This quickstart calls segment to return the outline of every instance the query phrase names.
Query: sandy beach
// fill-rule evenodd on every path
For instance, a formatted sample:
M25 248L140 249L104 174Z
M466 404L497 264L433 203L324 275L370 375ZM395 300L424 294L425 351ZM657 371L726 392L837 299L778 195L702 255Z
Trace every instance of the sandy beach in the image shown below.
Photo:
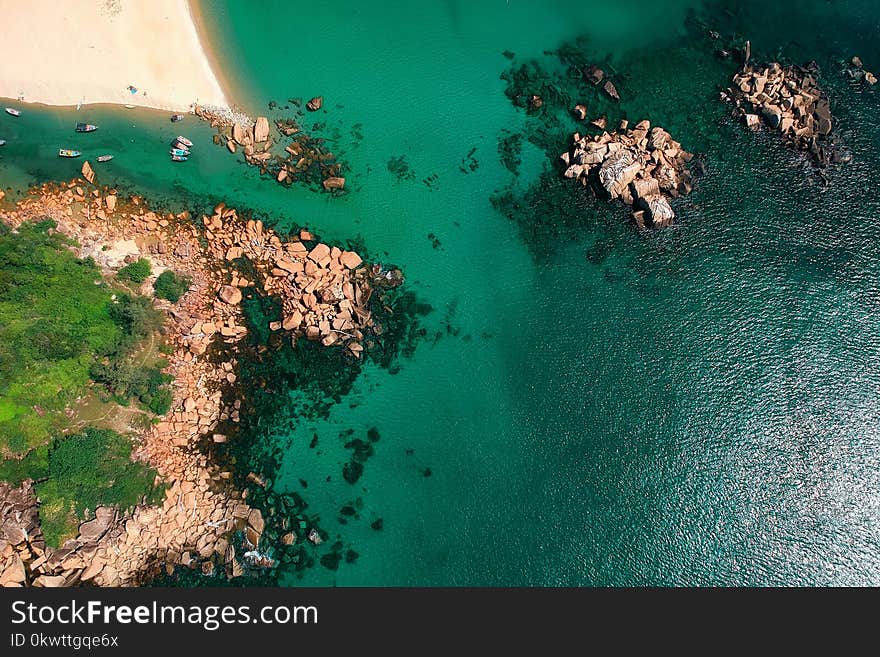
M96 103L126 104L175 111L188 111L192 103L226 107L229 103L203 49L187 0L32 0L24 3L4 3L4 56L0 61L0 97L17 99L23 102L65 106Z

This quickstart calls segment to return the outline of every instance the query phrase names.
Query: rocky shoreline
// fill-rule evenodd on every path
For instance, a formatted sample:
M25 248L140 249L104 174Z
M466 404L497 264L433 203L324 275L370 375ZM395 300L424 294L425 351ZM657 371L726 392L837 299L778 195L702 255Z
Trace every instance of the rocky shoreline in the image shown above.
M169 268L192 279L190 290L175 304L157 300L154 305L166 311L165 340L173 349L166 372L174 378L172 411L141 434L135 455L152 465L168 488L162 506L141 505L125 516L110 508L96 508L94 518L80 524L79 535L55 550L46 547L39 528L38 503L29 482L0 496L5 502L0 508L0 584L11 586L135 585L180 564L210 574L221 568L230 578L241 574L245 566L272 566L271 547L263 538L265 523L260 510L248 506L242 493L231 486L232 472L215 467L199 447L200 440L227 441L220 428L240 422L241 399L236 399L236 344L247 335L241 304L244 292L274 295L282 304L284 316L268 328L294 340L302 338L345 349L354 359L362 355L365 338L382 330L367 307L374 285L392 287L403 282L400 272L366 264L357 253L321 243L306 230L285 240L258 221L240 219L236 210L221 203L198 224L185 212L175 215L154 213L138 195L123 199L114 189L92 189L83 179L63 185L43 185L9 211L0 211L0 219L13 227L30 220L52 218L61 232L77 240L79 257L91 256L108 273L139 257L149 258L156 273ZM310 537L307 528L300 537L294 531L284 536L285 545ZM237 554L231 537L243 531L243 554ZM235 266L243 264L259 280L250 280ZM150 279L140 292L150 293Z
M277 142L290 137L289 143L284 147L284 156L272 153L271 148L275 142L270 133L270 125L267 117L259 116L256 121L233 114L218 112L214 109L196 105L194 109L195 115L211 124L218 132L214 139L215 144L222 145L231 153L235 154L241 149L246 163L259 168L262 174L273 176L278 183L288 186L298 181L320 183L325 191L332 192L344 190L346 180L342 175L343 165L337 161L335 155L323 146L323 140L316 139L305 133L294 120L279 120L275 122ZM307 105L308 111L318 111L323 105L323 97L310 99Z
M619 199L632 208L632 218L640 229L666 227L673 222L675 214L668 200L691 193L691 175L686 165L693 157L661 127L651 127L649 120L641 120L631 130L626 120L621 121L619 129L610 133L604 130L607 120L603 117L591 123L604 131L600 135L591 136L574 133L570 149L560 155L564 168L563 175L612 199ZM585 113L579 106L573 111L584 118Z

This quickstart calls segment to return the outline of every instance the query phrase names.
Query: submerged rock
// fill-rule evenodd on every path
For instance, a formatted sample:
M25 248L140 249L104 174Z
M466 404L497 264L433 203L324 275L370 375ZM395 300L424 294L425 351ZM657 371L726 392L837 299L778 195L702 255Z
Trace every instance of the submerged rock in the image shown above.
M321 109L323 105L323 96L318 96L313 98L307 102L306 106L309 111L317 111Z
M606 81L602 88L605 93L613 100L620 101L620 97L616 88L614 84L610 80L606 80Z
M596 65L589 65L584 67L582 71L583 77L588 81L594 85L600 84L604 78L604 71Z

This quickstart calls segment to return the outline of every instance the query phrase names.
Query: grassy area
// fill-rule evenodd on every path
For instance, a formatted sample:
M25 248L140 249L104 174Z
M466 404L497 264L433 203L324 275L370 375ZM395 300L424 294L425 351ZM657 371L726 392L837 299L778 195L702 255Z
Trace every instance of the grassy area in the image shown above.
M154 356L154 335L164 319L148 299L109 287L93 260L80 260L67 248L71 241L55 231L52 220L24 225L14 232L0 223L0 480L17 483L26 478L36 479L41 503L40 515L48 542L54 544L73 534L85 511L99 504L115 504L125 508L152 494L155 473L142 464L131 461L131 444L126 437L112 430L87 427L67 436L63 432L83 426L78 417L68 417L77 398L103 390L102 396L127 405L132 398L159 415L166 412L170 403L169 378L161 372L165 362ZM122 278L134 281L143 273L136 267Z

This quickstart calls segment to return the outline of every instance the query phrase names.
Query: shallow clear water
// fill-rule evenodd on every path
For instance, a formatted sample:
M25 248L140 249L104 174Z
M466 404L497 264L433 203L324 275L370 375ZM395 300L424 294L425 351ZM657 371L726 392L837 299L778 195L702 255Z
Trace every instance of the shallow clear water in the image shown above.
M325 96L325 110L308 116L350 167L347 197L337 199L300 189L284 190L210 144L210 129L188 118L183 127L156 113L120 110L30 110L16 123L0 122L2 185L74 175L80 166L52 157L59 146L117 152L98 177L182 203L223 197L265 213L281 227L305 223L330 240L361 235L370 250L403 267L410 287L436 310L424 320L429 335L396 374L370 366L325 420L278 416L270 436L286 450L274 487L304 494L324 525L360 554L356 563L280 575L284 584L875 584L880 582L880 481L878 293L878 94L848 87L834 62L855 54L880 69L880 40L871 3L808 3L784 33L774 32L773 9L750 4L724 15L713 2L696 9L717 30L749 35L758 57L816 58L855 162L832 173L829 187L769 135L747 133L731 120L716 93L734 67L685 37L686 2L645 10L640 2L596 3L452 2L313 5L287 2L247 3L242 0L206 5L205 18L242 106L254 113L293 97ZM708 173L692 196L675 204L681 221L671 230L641 235L625 223L626 213L585 205L582 228L547 249L527 243L528 232L495 210L489 198L506 187L522 193L551 165L538 148L526 145L518 178L499 162L498 137L530 125L503 94L508 49L518 63L585 34L597 60L609 55L622 78L623 114L664 124L686 148L707 153ZM360 481L352 487L339 476L348 454L338 434L351 428L362 438L372 426L382 435ZM193 159L181 166L167 162L163 146L181 130L196 142ZM360 518L342 526L334 518L357 496L364 500ZM400 181L386 165L403 155L416 176ZM102 126L94 135L73 135L72 122L86 119ZM369 528L381 516L383 531Z

